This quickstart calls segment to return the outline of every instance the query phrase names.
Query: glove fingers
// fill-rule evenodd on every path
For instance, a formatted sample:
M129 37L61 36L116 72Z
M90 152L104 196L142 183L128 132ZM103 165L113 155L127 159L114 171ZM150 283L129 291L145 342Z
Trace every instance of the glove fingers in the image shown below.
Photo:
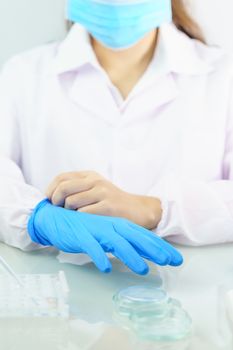
M143 233L148 236L148 238L153 240L154 241L156 240L159 245L165 250L170 253L171 257L171 261L170 261L169 265L174 266L178 266L182 264L183 262L183 258L179 251L170 244L163 239L156 235L156 233L152 233L152 232L144 228L133 223L129 222L129 226L141 233L141 232L145 232Z
M111 252L114 256L120 260L130 269L134 272L138 274L143 275L147 274L149 270L148 266L142 258L132 246L123 238L118 235L113 235L115 234L111 233L111 241L106 244L102 245L105 250L106 248L106 251Z
M103 272L107 273L111 271L112 267L110 262L108 258L100 244L86 231L84 235L83 231L78 238L78 246L81 246L82 250L91 258L98 269ZM85 237L85 239L80 239L81 237ZM77 237L77 232L76 235Z
M162 266L170 264L171 259L171 255L167 249L162 246L157 240L155 235L151 234L152 237L148 236L148 233L146 229L140 230L136 229L128 224L119 223L116 225L114 225L117 232L129 242L130 242L137 251L145 258L152 261L157 264Z

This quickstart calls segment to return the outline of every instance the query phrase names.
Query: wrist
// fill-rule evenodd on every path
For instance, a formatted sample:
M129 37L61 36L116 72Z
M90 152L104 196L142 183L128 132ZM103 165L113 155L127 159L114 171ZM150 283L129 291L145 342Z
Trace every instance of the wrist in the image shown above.
M162 217L162 206L161 202L158 198L152 197L147 197L146 195L145 199L146 205L146 212L147 210L145 225L144 225L147 229L151 230L155 229L158 225Z
M129 201L125 201L126 205L122 207L123 211L120 216L125 217L137 224L148 229L148 230L152 230L156 228L160 221L162 217L162 206L161 201L157 198L147 196L137 195L128 194L130 197Z

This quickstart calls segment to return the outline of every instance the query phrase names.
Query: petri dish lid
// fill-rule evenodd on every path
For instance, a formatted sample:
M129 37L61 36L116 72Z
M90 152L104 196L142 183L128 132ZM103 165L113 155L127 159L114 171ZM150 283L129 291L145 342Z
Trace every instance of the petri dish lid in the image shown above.
M192 328L192 320L183 308L180 302L175 299L169 297L165 290L151 285L142 285L140 286L133 286L122 290L115 294L113 298L114 304L114 319L126 329L130 329L136 332L140 338L152 341L166 342L180 340L186 338L191 334Z
M130 314L134 312L138 309L144 309L150 308L155 309L159 307L160 308L168 304L169 299L167 293L163 290L150 285L146 285L142 286L133 286L122 290L115 294L113 298L115 309L116 310L121 313L121 312Z

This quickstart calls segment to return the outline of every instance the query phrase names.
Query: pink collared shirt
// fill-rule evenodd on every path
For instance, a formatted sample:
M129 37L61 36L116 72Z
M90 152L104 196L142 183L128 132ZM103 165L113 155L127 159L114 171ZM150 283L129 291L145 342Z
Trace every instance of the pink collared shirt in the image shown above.
M26 228L29 216L37 203L44 198L44 191L56 175L70 171L95 170L121 188L131 193L154 196L161 199L163 207L163 216L155 232L159 235L177 243L199 245L233 241L233 82L232 59L219 49L211 48L189 38L170 24L161 26L158 47L149 68L125 101L98 63L85 30L75 24L64 41L45 45L13 57L3 68L0 79L0 240L23 249L36 248L31 242Z

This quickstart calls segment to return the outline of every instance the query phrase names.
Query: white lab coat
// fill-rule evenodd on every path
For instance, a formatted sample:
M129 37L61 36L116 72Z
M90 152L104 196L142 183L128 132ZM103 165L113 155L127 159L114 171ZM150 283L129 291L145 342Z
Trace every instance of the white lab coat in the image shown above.
M218 48L210 48L189 38L170 24L161 26L158 47L149 68L124 102L120 95L98 63L91 46L87 33L78 25L74 26L64 41L45 45L14 57L5 64L0 77L0 241L24 249L37 248L31 243L27 230L27 221L35 205L45 197L45 190L54 177L63 172L89 170L95 170L121 188L132 193L154 196L161 199L163 207L163 216L156 230L157 234L177 243L198 245L233 241L233 114L232 59Z

